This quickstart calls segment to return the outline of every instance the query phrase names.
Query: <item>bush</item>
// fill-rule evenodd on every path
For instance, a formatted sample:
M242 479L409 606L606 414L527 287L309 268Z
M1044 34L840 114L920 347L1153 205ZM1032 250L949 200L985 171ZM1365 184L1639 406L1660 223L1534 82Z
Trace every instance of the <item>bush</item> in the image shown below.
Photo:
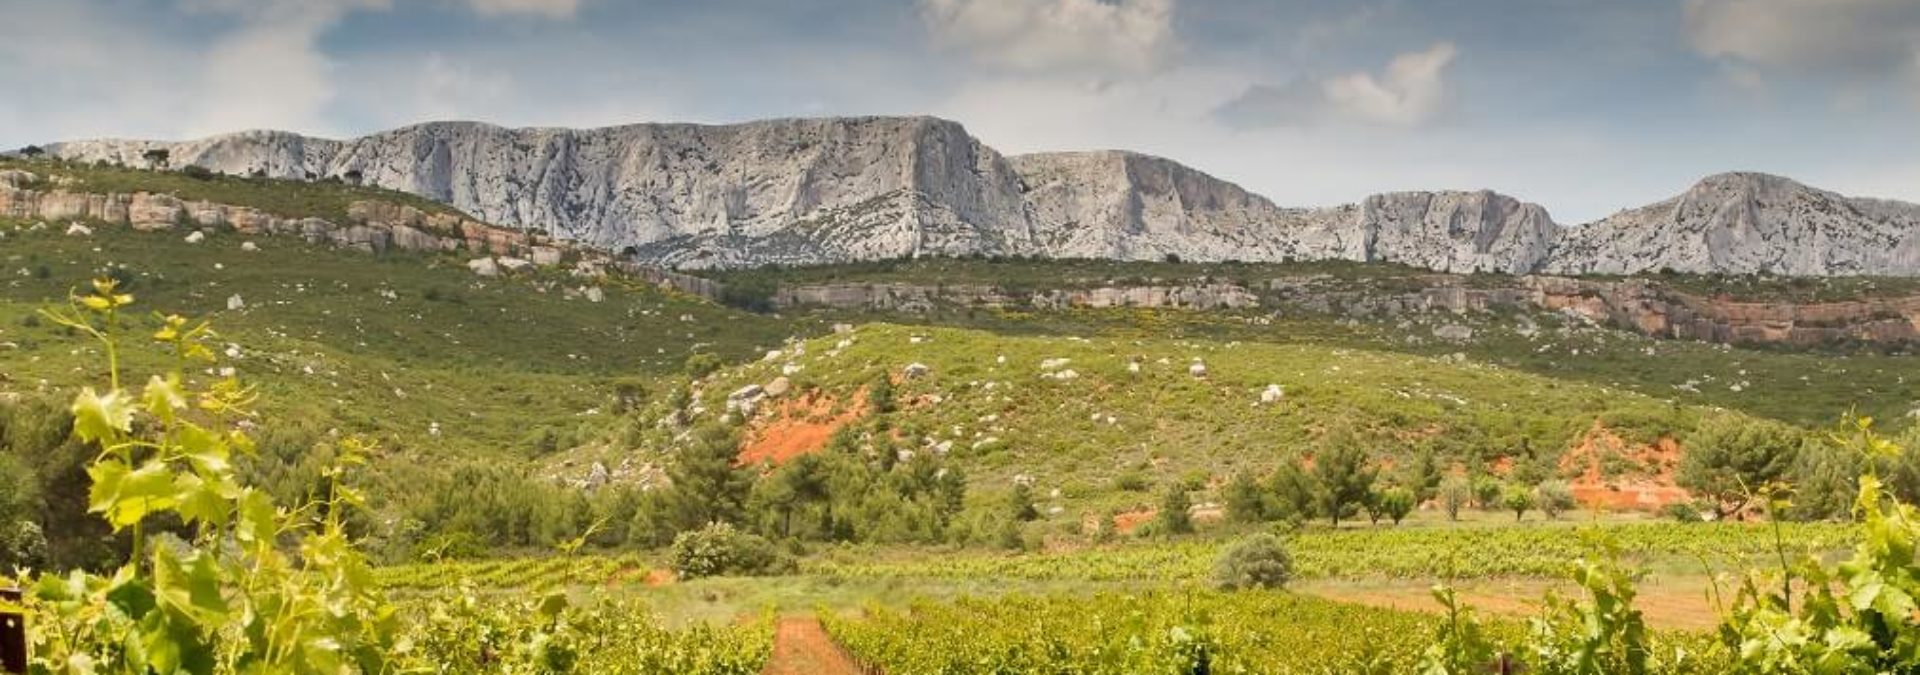
M783 555L765 538L738 530L728 523L711 523L700 529L683 532L676 536L670 550L670 566L680 578L687 579L711 576L751 576L781 574L794 570L794 562Z
M722 365L720 358L713 354L704 352L691 355L685 362L684 369L688 376L695 379L703 378L719 370Z
M1703 514L1695 505L1689 502L1677 502L1664 506L1659 513L1664 516L1678 522L1689 523L1703 522Z
M1536 488L1538 508L1550 518L1557 518L1563 513L1576 507L1576 501L1569 485L1563 481L1547 481Z
M1291 558L1282 541L1272 534L1260 533L1242 539L1227 548L1216 561L1212 579L1216 587L1225 590L1250 589L1254 588L1273 589L1284 587L1291 578L1292 570Z

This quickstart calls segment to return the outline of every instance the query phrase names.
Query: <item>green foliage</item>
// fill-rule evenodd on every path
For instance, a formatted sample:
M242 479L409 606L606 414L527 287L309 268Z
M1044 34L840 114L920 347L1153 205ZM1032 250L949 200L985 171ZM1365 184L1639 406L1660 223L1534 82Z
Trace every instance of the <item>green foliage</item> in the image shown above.
M683 372L692 378L699 379L707 377L720 369L723 364L717 355L705 352L700 352L688 356L683 367Z
M1414 509L1416 503L1414 493L1410 490L1399 487L1390 487L1380 492L1376 497L1377 509L1396 526Z
M1744 511L1750 503L1750 496L1763 487L1788 477L1803 439L1800 432L1784 425L1728 416L1716 416L1705 419L1687 439L1687 451L1682 455L1676 475L1676 482L1712 504L1719 516L1724 517Z
M1368 457L1357 436L1351 429L1342 428L1330 433L1320 443L1312 473L1319 487L1321 512L1329 517L1333 525L1337 528L1342 517L1367 501L1378 471L1370 466Z
M1267 492L1255 477L1250 472L1240 472L1226 485L1224 497L1226 514L1229 520L1242 523L1264 522L1277 510Z
M1570 486L1565 481L1553 480L1542 483L1536 487L1536 502L1539 509L1551 519L1556 519L1563 513L1574 508L1577 504Z
M1440 483L1437 489L1437 499L1447 515L1449 520L1455 521L1459 520L1460 511L1474 499L1474 484L1464 476L1449 476Z
M1531 510L1536 506L1535 493L1525 485L1507 485L1502 492L1501 503L1504 509L1514 512L1516 522L1522 519L1526 511Z
M1159 508L1156 520L1157 527L1162 534L1171 535L1188 534L1195 531L1190 511L1191 503L1187 490L1184 486L1176 485L1168 489Z
M1854 420L1836 439L1838 445L1862 456L1868 472L1860 478L1853 515L1861 521L1860 537L1851 557L1835 564L1809 552L1797 562L1789 562L1784 545L1780 551L1782 565L1773 573L1749 571L1740 585L1732 610L1718 632L1727 645L1739 655L1741 671L1756 673L1867 673L1914 672L1920 668L1920 623L1915 620L1920 587L1920 559L1916 561L1916 545L1920 545L1920 510L1888 495L1873 467L1876 460L1899 458L1908 451L1876 433L1870 419Z
M1284 587L1292 578L1293 570L1292 560L1283 541L1271 534L1259 533L1244 538L1227 547L1221 554L1215 565L1212 578L1215 587L1224 590L1255 589L1275 589Z
M712 576L749 576L785 573L793 568L793 562L778 552L771 542L757 535L739 531L726 522L717 522L695 530L684 531L675 538L670 551L671 567L680 578L687 579Z
M738 435L734 429L716 425L695 429L693 443L680 451L668 471L671 487L666 499L673 523L678 530L688 530L714 523L743 523L746 503L754 476L745 468L737 464Z

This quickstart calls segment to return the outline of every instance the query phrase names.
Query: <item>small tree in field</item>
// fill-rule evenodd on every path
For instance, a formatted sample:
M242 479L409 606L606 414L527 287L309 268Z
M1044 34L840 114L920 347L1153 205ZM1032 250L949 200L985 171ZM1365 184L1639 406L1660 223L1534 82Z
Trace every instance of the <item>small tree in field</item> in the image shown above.
M142 156L148 163L150 167L162 169L167 168L170 160L170 151L163 148L156 148L145 151Z
M1315 461L1314 474L1320 484L1322 508L1337 528L1342 515L1352 508L1366 502L1378 472L1367 466L1366 454L1352 430L1341 430L1330 434L1321 444L1321 451Z
M1523 518L1525 512L1532 509L1535 505L1533 491L1521 485L1511 485L1506 488L1503 494L1502 503L1506 509L1515 512L1516 523Z
M1751 503L1751 495L1764 485L1782 480L1794 466L1802 440L1801 432L1785 425L1725 415L1705 419L1689 438L1675 475L1678 484L1713 504L1719 517L1724 518L1743 512Z
M1470 481L1463 476L1450 476L1442 481L1438 489L1438 498L1450 521L1458 521L1460 511L1473 500L1473 490Z
M1186 534L1195 531L1189 510L1191 505L1186 489L1182 486L1176 485L1169 488L1158 515L1159 529L1165 534Z
M1377 498L1378 508L1396 527L1414 509L1416 499L1414 493L1406 488L1392 487L1381 492Z

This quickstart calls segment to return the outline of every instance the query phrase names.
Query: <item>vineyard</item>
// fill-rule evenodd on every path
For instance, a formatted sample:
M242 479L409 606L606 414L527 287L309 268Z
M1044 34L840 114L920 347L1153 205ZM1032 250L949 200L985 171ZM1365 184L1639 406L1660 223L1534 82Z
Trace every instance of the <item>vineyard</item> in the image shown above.
M1416 578L1562 577L1573 562L1593 552L1599 540L1611 541L1638 564L1678 566L1693 571L1723 572L1727 569L1702 569L1703 565L1734 566L1775 552L1772 526L1735 523L1634 523L1587 527L1407 528L1300 532L1287 539L1299 578L1377 577ZM853 556L820 558L803 568L810 573L842 577L979 578L1106 581L1197 580L1205 577L1223 545L1215 540L1169 543L1151 543L1075 551L1009 555L972 554L950 555L904 554L894 558ZM1821 523L1782 523L1778 531L1788 550L1821 553L1842 549L1857 532L1849 526Z
M832 634L860 661L893 674L1069 672L1091 674L1266 673L1413 673L1438 633L1443 617L1349 605L1280 592L1164 592L1134 595L1100 594L1089 597L1012 597L990 600L964 600L948 604L916 603L905 609L873 608L857 619L830 614L820 617ZM1725 651L1703 635L1661 634L1655 638L1656 652L1668 656L1664 673L1723 672ZM1524 626L1514 621L1488 624L1491 638L1512 641L1524 635Z

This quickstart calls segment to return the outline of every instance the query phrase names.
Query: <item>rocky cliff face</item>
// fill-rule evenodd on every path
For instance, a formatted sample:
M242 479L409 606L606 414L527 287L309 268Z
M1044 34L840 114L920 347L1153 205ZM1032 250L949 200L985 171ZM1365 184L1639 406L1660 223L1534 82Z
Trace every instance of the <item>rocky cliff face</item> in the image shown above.
M1688 273L1769 274L1803 276L1850 275L1920 275L1920 205L1845 197L1780 177L1753 173L1730 173L1708 177L1677 197L1569 230L1556 245L1545 270L1565 274L1634 274L1667 270Z
M1360 205L1318 210L1285 209L1230 183L1169 160L1126 152L1056 153L1005 159L952 122L930 118L848 118L767 121L723 126L649 124L597 129L508 129L477 123L430 123L340 142L261 130L180 143L110 140L51 144L47 151L62 159L144 165L148 150L166 149L173 167L196 165L217 171L298 179L347 178L440 200L491 222L525 227L658 265L700 268L824 263L930 255L981 255L1259 261L1333 258L1403 262L1449 271L1518 271L1530 268L1546 251L1553 225L1540 208L1490 193L1407 193L1377 196Z
M168 149L172 165L291 178L349 177L445 202L485 220L535 230L655 265L693 268L826 263L931 255L971 255L1261 261L1316 259L1394 262L1446 272L1630 274L1667 269L1681 272L1804 275L1920 275L1920 205L1852 199L1760 173L1711 176L1679 197L1579 227L1561 228L1542 207L1490 192L1414 192L1374 195L1357 204L1321 209L1286 209L1230 183L1169 160L1121 151L1039 154L1005 159L952 121L915 117L776 120L730 125L646 124L596 129L508 129L477 123L429 123L339 142L261 130L181 143L111 140L53 144L46 149L57 158L142 165L148 149Z
M951 122L929 118L856 118L770 121L724 126L653 124L594 129L508 129L477 123L427 123L342 142L274 132L248 132L189 142L96 141L50 145L52 155L81 161L108 160L139 166L147 149L166 148L173 166L192 164L227 173L259 173L282 178L348 177L450 203L485 220L541 230L555 236L611 250L640 249L656 262L694 266L823 262L933 254L1000 253L1027 246L1018 179L1004 159Z

